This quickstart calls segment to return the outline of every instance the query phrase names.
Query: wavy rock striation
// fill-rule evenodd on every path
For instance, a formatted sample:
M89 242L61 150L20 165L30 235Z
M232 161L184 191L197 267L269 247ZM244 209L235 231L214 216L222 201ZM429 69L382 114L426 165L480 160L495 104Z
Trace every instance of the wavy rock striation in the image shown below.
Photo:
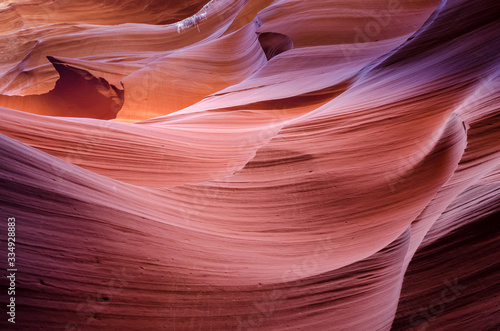
M23 1L0 4L0 146L1 218L16 218L16 327L25 330L482 330L500 329L499 296L500 142L500 21L498 0L412 0L298 1L294 0L130 1ZM6 269L1 270L2 303L7 294ZM7 246L7 231L0 231L2 253ZM2 317L0 330L15 329Z

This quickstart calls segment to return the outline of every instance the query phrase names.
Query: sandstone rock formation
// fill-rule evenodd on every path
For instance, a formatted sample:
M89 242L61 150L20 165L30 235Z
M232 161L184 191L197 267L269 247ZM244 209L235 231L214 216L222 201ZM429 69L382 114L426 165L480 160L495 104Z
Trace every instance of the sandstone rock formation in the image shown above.
M7 268L1 269L2 330L498 330L500 326L500 226L500 3L496 0L315 0L109 1L26 0L0 2L0 194L2 258L7 261L7 218L16 218L16 324L6 321Z

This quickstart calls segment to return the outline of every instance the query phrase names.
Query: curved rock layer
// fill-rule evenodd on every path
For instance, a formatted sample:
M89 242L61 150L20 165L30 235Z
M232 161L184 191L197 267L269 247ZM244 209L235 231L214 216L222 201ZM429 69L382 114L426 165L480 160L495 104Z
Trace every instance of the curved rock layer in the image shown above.
M9 287L7 267L1 270L2 330L498 330L500 326L499 300L500 221L500 3L496 0L325 0L109 1L22 0L0 3L0 116L1 248L7 258L7 219L16 218L16 312L14 325L5 318Z

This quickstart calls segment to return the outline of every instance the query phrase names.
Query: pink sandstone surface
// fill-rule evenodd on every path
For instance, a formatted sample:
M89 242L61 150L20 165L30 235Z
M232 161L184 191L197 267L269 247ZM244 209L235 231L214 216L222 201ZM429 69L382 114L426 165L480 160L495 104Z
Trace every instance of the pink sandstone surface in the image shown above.
M0 195L2 264L7 261L7 218L16 218L16 324L7 321L7 268L2 267L0 330L481 330L500 330L500 2L496 0L215 0L209 1L11 0L0 2Z

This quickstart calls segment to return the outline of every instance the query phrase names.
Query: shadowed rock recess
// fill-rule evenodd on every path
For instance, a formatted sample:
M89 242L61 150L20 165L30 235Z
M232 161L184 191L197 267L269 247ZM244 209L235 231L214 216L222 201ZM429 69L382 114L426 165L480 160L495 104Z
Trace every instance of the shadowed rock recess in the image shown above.
M0 2L0 249L2 256L0 275L0 330L218 330L279 331L500 330L500 52L500 2L496 0L305 0L119 1L11 0Z

